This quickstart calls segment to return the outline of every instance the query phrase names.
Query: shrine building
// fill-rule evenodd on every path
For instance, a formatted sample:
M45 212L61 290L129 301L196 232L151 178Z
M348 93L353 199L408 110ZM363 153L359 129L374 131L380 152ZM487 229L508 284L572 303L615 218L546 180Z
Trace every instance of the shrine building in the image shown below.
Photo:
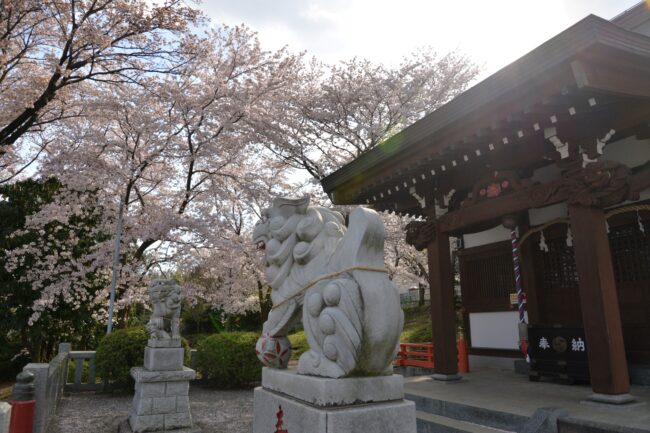
M628 402L631 378L639 371L650 371L650 10L645 1L609 21L590 15L322 180L323 188L335 205L366 205L378 211L412 216L417 220L409 224L408 241L428 254L433 341L436 379L455 378L457 364L453 266L458 259L464 320L472 359L501 361L519 358L519 312L513 260L513 230L517 244L521 284L527 300L524 318L529 325L529 347L536 361L542 362L548 352L549 367L538 363L536 368L553 370L559 377L585 374L600 401Z

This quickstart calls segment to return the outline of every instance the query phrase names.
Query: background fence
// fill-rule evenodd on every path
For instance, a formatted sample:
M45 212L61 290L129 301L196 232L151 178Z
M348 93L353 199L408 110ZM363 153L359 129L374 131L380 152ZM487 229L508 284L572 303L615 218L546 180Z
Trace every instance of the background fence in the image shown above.
M62 343L59 347L59 352L50 363L31 363L26 365L23 370L28 371L34 374L34 384L35 388L34 392L36 403L34 421L33 433L45 433L62 395L66 379L69 351L70 353L70 344L66 343Z
M107 386L96 374L95 351L72 351L69 343L60 343L57 356L48 363L29 363L22 369L34 373L34 397L36 401L33 433L45 433L58 405L64 390L69 392L94 391L103 389ZM191 349L190 367L194 369L196 364L196 349Z

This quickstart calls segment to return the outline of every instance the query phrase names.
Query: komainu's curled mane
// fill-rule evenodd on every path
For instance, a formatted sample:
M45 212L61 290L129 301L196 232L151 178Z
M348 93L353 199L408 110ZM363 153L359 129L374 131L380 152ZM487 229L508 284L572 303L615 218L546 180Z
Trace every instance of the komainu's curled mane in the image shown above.
M325 208L309 207L309 198L297 199L277 198L270 209L266 209L254 232L254 242L265 251L266 277L272 289L273 308L264 326L262 340L275 342L272 347L280 348L287 343L286 337L301 317L310 349L299 358L298 373L332 377L363 375L392 374L391 364L397 350L403 319L398 292L389 279L384 267L384 226L378 214L368 209L358 208L351 213L348 229L341 214ZM287 365L269 362L269 353L259 353L260 359L270 366Z

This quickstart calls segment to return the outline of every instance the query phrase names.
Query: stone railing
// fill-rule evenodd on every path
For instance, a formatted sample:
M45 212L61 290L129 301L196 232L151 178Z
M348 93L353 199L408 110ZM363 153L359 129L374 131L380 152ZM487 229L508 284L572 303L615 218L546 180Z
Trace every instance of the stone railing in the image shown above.
M54 359L48 363L29 363L22 370L34 373L34 393L36 402L33 433L45 433L51 419L55 412L64 390L72 392L101 390L105 384L98 381L95 371L95 351L71 351L70 343L60 343L59 352ZM191 349L190 367L195 369L196 359L196 349ZM75 364L72 382L68 382L68 371L71 362Z
M95 372L95 351L69 351L69 360L74 363L74 367L73 382L68 382L67 379L68 375L67 370L65 375L66 379L65 388L66 391L90 391L102 389L102 383L98 383ZM68 369L70 363L68 362Z
M70 344L66 343L61 343L59 347L59 352L53 360L49 363L31 363L26 365L22 370L31 372L34 376L34 394L36 402L34 421L33 433L45 433L62 395L66 379L66 375L70 348Z

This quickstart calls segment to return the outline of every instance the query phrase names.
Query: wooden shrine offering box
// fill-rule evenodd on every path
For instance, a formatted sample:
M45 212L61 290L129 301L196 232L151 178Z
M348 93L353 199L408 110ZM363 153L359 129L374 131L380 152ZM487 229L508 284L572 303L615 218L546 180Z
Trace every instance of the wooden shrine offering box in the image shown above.
M537 381L543 376L556 378L571 383L578 381L589 381L589 373L586 342L583 328L569 328L558 326L531 325L528 330L529 354L531 360L529 377L531 381Z

